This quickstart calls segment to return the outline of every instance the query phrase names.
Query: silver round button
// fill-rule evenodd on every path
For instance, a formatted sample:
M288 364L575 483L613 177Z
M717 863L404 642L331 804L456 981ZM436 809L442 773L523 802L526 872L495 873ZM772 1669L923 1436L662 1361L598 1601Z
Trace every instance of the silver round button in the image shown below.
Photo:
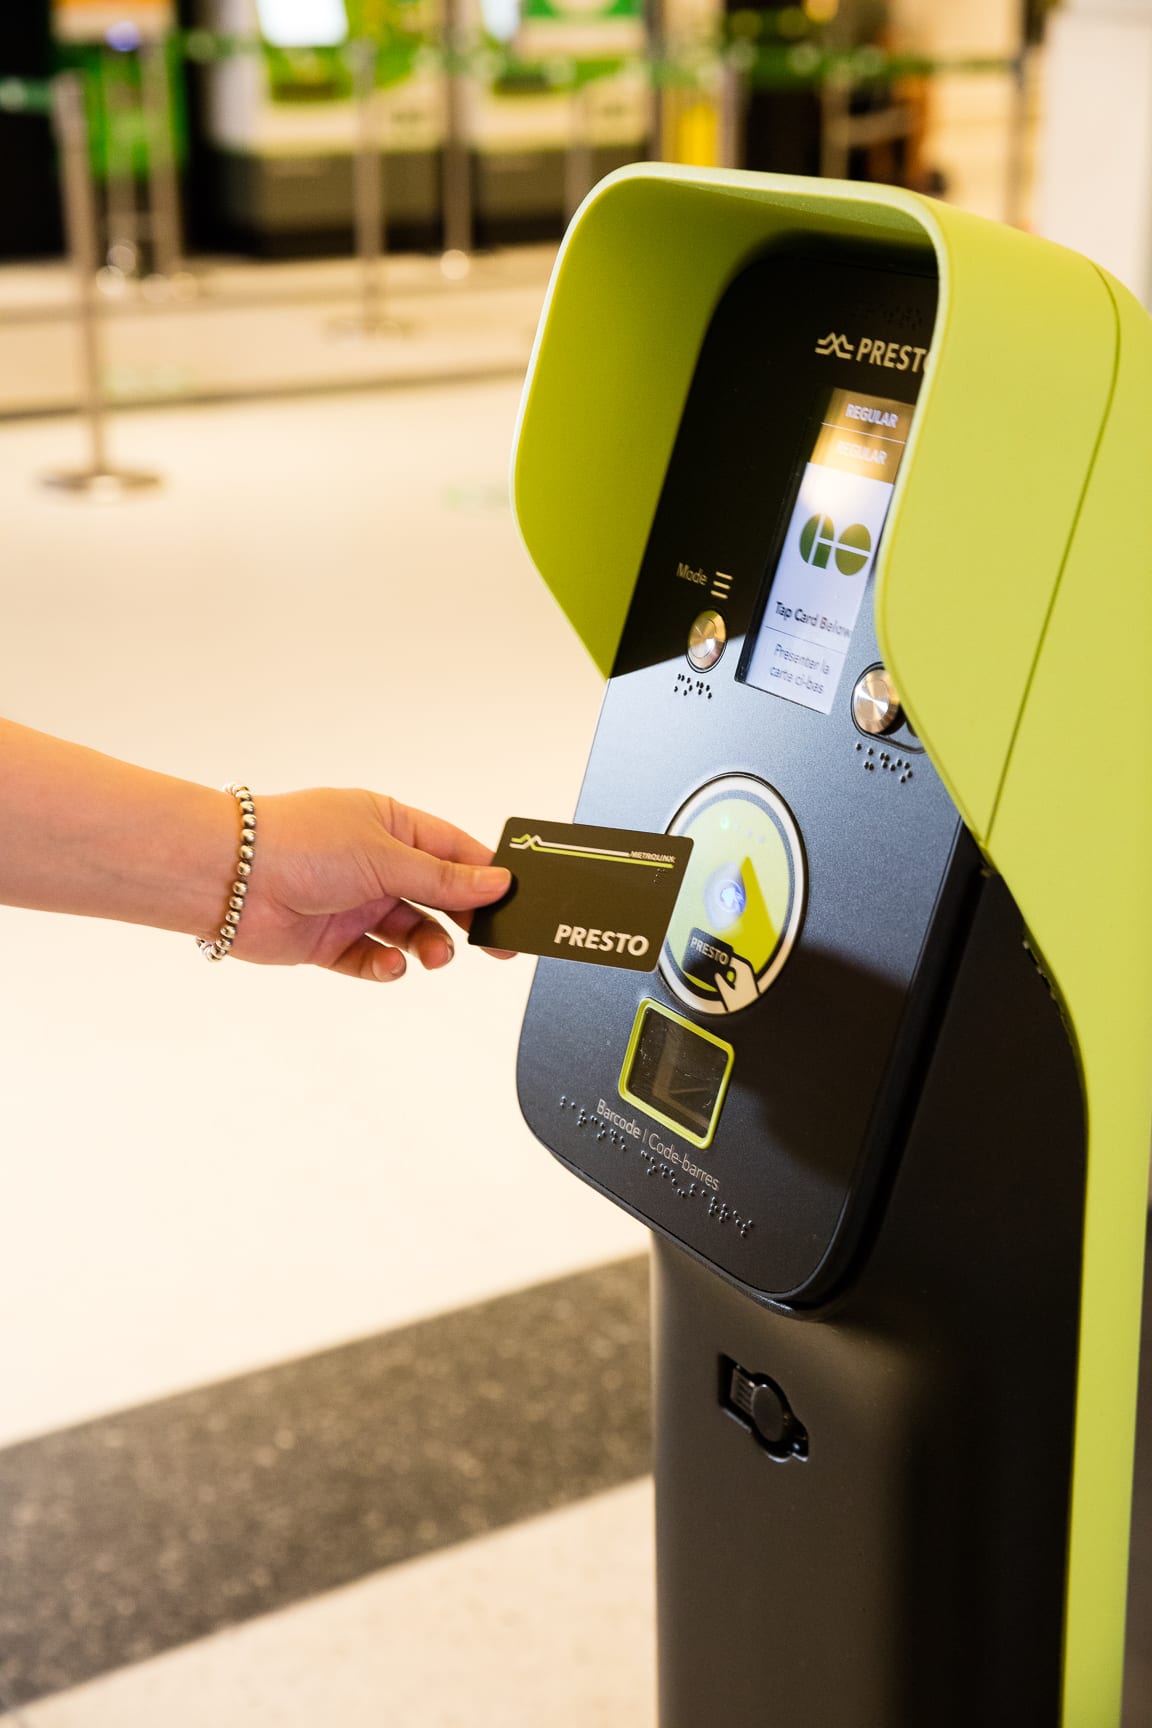
M689 663L698 671L709 671L721 658L727 642L727 628L723 616L715 610L707 610L698 615L690 629L686 653Z
M868 735L884 735L895 729L902 722L903 714L900 699L890 676L884 667L874 667L860 677L852 693L852 712L855 724Z

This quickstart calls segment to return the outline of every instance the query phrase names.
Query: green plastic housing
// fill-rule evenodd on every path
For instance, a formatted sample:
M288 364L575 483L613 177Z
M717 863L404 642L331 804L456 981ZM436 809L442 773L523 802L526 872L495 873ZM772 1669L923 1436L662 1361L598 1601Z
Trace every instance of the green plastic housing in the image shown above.
M901 467L878 566L877 625L884 652L913 723L971 832L1014 896L1064 1013L1080 1064L1087 1114L1088 1155L1077 1414L1064 1652L1063 1728L1102 1728L1119 1723L1152 1087L1152 444L1152 321L1125 289L1081 255L898 189L651 164L620 171L595 188L569 230L555 267L525 387L513 460L514 507L529 554L603 674L610 672L703 334L723 289L749 257L780 236L819 233L924 246L936 255L939 314L909 449Z

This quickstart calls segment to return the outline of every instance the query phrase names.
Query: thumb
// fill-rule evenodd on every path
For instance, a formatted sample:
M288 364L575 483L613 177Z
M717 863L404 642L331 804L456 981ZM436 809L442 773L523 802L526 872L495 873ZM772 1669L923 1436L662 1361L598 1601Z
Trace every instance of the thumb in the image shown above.
M386 893L430 907L450 912L466 910L490 903L506 893L511 885L511 873L505 868L488 865L470 865L443 858L397 842L388 852L380 872L382 887Z

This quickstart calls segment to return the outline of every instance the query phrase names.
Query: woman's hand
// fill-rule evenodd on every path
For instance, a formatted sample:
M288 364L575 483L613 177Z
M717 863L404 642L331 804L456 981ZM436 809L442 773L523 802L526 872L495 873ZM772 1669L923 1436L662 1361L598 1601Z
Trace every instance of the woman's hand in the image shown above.
M157 773L0 718L0 904L128 922L215 939L223 920L238 856L240 827L236 802L229 793ZM461 928L468 928L471 910L500 898L511 882L507 870L490 868L491 851L451 824L364 790L311 790L256 798L256 843L245 903L232 953L239 958L269 964L311 963L367 980L387 981L403 974L409 952L427 968L443 967L452 957L452 939L423 906L447 913Z
M449 823L380 795L360 790L311 790L257 798L256 848L246 902L232 954L239 959L272 964L310 963L365 980L387 982L403 976L410 953L428 970L446 966L455 951L449 933L424 907L444 912L463 930L469 927L472 909L498 899L510 886L509 872L490 866L491 850Z

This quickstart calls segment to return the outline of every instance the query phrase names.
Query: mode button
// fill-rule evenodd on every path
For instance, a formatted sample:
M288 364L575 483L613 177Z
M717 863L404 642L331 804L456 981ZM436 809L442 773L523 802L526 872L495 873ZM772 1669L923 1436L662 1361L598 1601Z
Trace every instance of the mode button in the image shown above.
M690 664L698 671L707 671L716 665L723 653L727 642L727 628L723 616L717 611L710 609L699 614L690 628L686 652Z

